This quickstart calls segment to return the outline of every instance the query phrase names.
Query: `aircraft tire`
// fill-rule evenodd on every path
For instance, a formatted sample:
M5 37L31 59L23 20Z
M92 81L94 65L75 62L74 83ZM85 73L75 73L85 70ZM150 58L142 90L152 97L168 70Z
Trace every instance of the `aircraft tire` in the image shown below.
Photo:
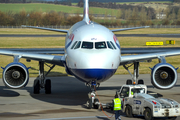
M49 79L48 78L45 82L45 93L47 94L51 94L51 80Z
M40 86L39 79L36 79L34 80L33 91L34 94L39 94L40 92Z
M95 104L96 102L100 102L99 101L98 99L95 99L93 105L94 108L97 109L99 108L99 104Z
M87 107L88 109L92 109L92 98L90 98L87 102Z

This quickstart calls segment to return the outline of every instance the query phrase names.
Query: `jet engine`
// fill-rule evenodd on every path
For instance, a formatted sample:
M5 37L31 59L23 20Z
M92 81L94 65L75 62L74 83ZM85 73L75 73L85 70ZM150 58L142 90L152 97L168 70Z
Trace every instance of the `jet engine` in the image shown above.
M169 89L171 88L176 84L177 80L177 71L175 70L178 70L174 68L171 64L165 63L160 63L156 64L152 69L151 76L151 82L156 88L161 89Z
M9 64L4 68L3 69L3 81L6 86L12 88L16 89L21 88L26 86L29 80L29 74L28 70L30 68L28 68L23 64L18 62L18 63L16 62L14 62Z

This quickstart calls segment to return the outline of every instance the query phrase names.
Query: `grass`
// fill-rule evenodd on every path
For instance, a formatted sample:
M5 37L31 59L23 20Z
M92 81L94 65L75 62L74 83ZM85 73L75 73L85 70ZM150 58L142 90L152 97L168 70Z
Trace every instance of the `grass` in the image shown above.
M25 12L38 11L47 12L54 11L58 12L73 13L83 13L83 8L72 6L59 5L51 4L35 3L31 3L29 4L0 4L0 11L4 12L13 11L15 13L17 13L23 10L27 11ZM118 10L113 9L99 8L95 7L91 7L89 11L92 14L112 14L112 12L115 16L117 14Z
M64 47L65 39L64 37L44 37L42 38L38 37L32 38L34 37L13 37L15 38L9 37L0 37L0 48L55 48ZM175 38L149 37L118 37L118 39L121 45L121 47L146 47L144 42L151 41L158 41L175 40L177 44L173 45L166 45L161 47L180 47L180 40L179 38ZM26 34L29 32L32 34L41 34L39 33L46 34L57 34L57 32L48 32L43 30L31 29L6 29L0 28L0 33L4 31L3 35L4 34ZM160 29L154 29L149 28L145 29L140 29L128 31L124 31L125 33L123 34L141 34L158 33L162 34L163 33L175 33L180 30L178 29L164 29L166 30ZM24 63L27 67L31 67L30 71L29 69L30 75L31 77L35 77L38 76L38 62L36 61L26 62L26 60L21 58L20 62ZM149 73L152 71L148 68L153 66L158 63L158 62L157 58L150 63L140 63L140 69L139 69L141 74ZM63 67L57 66L56 66L49 75L50 76L57 76L66 75L65 69ZM168 57L166 58L167 62L171 64L176 68L180 66L180 61L179 63L180 56L176 56L172 57ZM13 61L13 57L6 56L0 55L0 66L4 67L8 64ZM128 74L128 72L121 66L120 66L115 74ZM2 73L2 69L0 69L0 76ZM45 70L48 71L48 67L45 67ZM133 67L129 70L133 72ZM177 71L180 72L180 70Z

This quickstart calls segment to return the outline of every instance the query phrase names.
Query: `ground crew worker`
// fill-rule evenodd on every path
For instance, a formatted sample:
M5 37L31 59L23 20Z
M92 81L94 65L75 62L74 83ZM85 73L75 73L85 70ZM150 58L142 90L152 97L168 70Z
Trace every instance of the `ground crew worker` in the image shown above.
M119 99L117 93L115 96L115 99L113 100L114 106L115 120L121 120L120 116L121 104L121 100Z
M133 95L134 94L131 90L131 95ZM129 95L129 92L127 92L127 95Z

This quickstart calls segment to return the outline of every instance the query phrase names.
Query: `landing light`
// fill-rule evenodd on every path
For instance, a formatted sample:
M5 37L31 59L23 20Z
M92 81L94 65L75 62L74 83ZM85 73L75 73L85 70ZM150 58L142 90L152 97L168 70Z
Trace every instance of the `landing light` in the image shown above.
M134 86L136 83L137 82L133 82Z

